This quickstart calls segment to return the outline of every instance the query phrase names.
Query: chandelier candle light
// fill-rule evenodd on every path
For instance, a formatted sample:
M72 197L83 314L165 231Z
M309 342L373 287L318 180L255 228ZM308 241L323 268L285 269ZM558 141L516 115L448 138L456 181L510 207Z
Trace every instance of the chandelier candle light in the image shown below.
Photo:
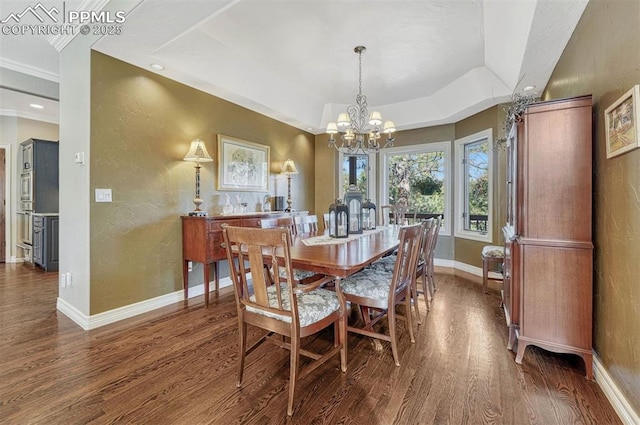
M291 179L293 174L298 174L298 171L294 163L291 159L287 159L283 164L281 174L287 175L287 181L288 195L286 212L293 212L294 210L292 206L293 203L291 195Z
M328 122L326 132L330 136L328 144L344 154L350 155L376 153L385 148L392 147L394 140L392 133L396 131L394 121L383 121L381 113L377 111L368 112L366 96L362 95L362 55L367 49L363 46L358 46L353 50L358 54L359 62L359 89L355 105L349 105L346 113L340 113L336 122ZM386 143L382 147L379 140L382 134L387 134ZM340 144L335 139L335 134L340 134Z
M196 139L191 142L189 150L183 159L186 161L190 161L195 162L196 177L195 184L195 197L193 201L195 205L195 210L189 213L189 216L207 216L206 212L201 210L200 205L204 202L200 197L200 174L201 162L212 162L213 160L207 152L204 142L200 139Z

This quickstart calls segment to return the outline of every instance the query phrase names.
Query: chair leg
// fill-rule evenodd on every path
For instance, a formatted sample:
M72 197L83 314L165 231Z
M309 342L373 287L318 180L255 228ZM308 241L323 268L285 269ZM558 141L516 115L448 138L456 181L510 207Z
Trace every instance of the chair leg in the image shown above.
M487 292L488 276L488 260L485 258L482 259L483 265L483 291L486 295Z
M411 311L411 297L410 290L407 290L407 292L405 302L408 328L411 342L415 344L415 338L413 330L413 321Z
M347 367L347 318L345 313L340 319L338 329L339 327L339 335L340 343L342 347L340 351L341 363L341 371L346 373Z
M412 279L411 291L410 289L411 294L410 298L414 299L413 300L414 307L418 325L422 324L422 322L418 304L419 294L417 288L417 279L413 278L415 279Z
M422 284L425 301L427 312L431 311L430 310L431 302L433 298L433 294L430 287L428 283L427 274L427 270L424 270L424 272L421 277L422 277Z
M397 346L396 333L395 306L391 306L391 307L388 311L389 332L390 334L392 353L395 364L398 368L400 366ZM409 316L411 313L409 310Z
M287 413L288 416L292 416L293 412L293 405L296 382L297 381L298 369L300 345L300 339L298 335L292 336L291 339L290 366L290 370L289 391Z
M244 318L242 314L239 314L239 357L238 374L236 386L240 387L242 382L245 359L246 353L247 329L247 325L244 321Z

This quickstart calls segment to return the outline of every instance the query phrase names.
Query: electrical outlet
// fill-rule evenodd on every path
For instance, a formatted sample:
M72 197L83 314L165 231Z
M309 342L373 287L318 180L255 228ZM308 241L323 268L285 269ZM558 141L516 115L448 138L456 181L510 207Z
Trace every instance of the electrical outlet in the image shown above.
M193 271L193 263L194 262L190 261L188 263L188 271L191 272Z
M66 283L67 287L72 287L72 272L68 272L64 274L66 275Z
M67 278L66 273L61 273L59 276L60 284L61 288L65 288L67 285Z

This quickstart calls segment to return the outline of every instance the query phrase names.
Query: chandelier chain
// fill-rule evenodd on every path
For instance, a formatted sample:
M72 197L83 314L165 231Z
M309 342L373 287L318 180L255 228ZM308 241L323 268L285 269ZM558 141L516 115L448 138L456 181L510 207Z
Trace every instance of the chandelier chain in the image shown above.
M382 125L382 115L378 112L373 112L369 115L366 96L362 94L362 53L366 51L365 46L356 46L354 50L358 55L358 93L356 97L356 104L347 106L346 113L340 114L337 123L331 121L327 126L327 131L330 135L329 145L341 152L350 155L376 153L385 148L393 146L394 139L391 134L396 130L393 121L387 121ZM383 133L387 135L386 143L382 147L379 140ZM338 132L340 135L341 144L337 144L334 137Z

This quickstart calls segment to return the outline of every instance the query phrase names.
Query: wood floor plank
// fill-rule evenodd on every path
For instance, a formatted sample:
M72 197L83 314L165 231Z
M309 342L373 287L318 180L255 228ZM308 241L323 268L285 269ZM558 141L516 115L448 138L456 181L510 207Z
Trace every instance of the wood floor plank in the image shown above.
M287 352L266 342L247 357L242 388L236 388L238 353L238 338L235 299L229 288L212 295L210 308L205 308L202 296L86 332L57 310L57 272L44 273L25 265L0 264L0 424L348 424L386 425L395 424L583 424L612 425L621 423L597 384L584 378L584 363L575 356L552 353L530 346L521 366L514 363L514 353L506 350L507 332L497 290L484 295L481 285L450 274L437 274L438 288L429 313L422 311L422 325L413 324L417 343L410 343L405 322L398 323L400 367L394 366L389 343L382 343L383 351L376 351L369 338L348 334L348 371L342 374L337 356L297 383L293 418L286 417L289 359ZM333 331L329 329L305 340L303 346L313 351L324 351L333 345ZM249 326L249 340L256 341L263 332Z

